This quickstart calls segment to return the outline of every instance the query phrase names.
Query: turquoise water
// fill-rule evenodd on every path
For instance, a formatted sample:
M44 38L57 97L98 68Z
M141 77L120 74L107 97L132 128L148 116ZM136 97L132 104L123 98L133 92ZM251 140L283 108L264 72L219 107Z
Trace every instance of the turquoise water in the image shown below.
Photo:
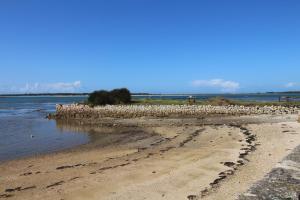
M41 154L65 149L90 142L91 137L90 133L70 131L58 128L55 121L45 119L45 117L48 113L55 112L55 104L66 104L85 101L87 96L53 97L55 96L32 96L30 97L0 97L0 161ZM219 95L193 95L200 99L205 99L217 96L221 96L232 99L252 101L278 101L278 98L283 94L249 94ZM170 99L186 99L189 95L150 95L146 96L134 96L134 98ZM300 94L290 94L287 96L297 96Z

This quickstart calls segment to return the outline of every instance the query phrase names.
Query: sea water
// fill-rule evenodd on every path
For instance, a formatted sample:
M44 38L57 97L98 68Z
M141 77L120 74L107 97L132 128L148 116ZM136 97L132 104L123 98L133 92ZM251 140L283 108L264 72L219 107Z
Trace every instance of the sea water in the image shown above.
M0 97L0 161L8 160L40 154L52 152L68 148L87 143L89 140L89 134L82 132L76 132L59 129L56 125L55 120L49 120L45 118L48 113L55 112L55 104L65 104L82 101L87 97L40 97Z

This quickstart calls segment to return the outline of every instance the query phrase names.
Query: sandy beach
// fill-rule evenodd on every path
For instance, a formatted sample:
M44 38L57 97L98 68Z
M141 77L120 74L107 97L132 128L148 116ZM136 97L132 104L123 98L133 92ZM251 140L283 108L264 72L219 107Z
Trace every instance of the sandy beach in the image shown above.
M69 150L51 154L10 161L0 164L0 198L7 199L111 199L226 199L237 199L241 194L245 194L254 183L260 180L286 156L300 144L300 125L297 121L297 115L257 115L251 116L212 117L203 119L191 118L152 118L103 120L101 126L93 125L58 123L61 128L70 129L83 129L94 132L95 139L92 143ZM111 137L101 138L101 132L110 133Z

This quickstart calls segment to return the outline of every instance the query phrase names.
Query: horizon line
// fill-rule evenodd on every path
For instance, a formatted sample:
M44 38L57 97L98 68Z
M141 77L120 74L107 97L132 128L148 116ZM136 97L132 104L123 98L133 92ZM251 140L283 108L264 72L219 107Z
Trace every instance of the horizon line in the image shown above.
M276 91L269 91L267 92L251 92L231 93L221 93L223 92L217 93L156 93L136 92L132 92L131 95L136 96L140 96L155 95L159 96L178 95L184 95L182 96L191 95L223 95L221 94L227 95L246 94L272 94L286 93L300 93L300 91L280 91L282 92ZM4 93L0 94L1 97L10 96L85 96L90 94L93 92L54 92L50 93Z

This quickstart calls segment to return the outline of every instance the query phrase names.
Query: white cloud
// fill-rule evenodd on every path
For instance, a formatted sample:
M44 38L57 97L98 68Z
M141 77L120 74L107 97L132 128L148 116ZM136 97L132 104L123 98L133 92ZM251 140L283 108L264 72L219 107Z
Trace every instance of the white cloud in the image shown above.
M24 86L19 89L20 90L15 92L28 93L40 93L63 92L77 92L75 91L81 88L81 83L80 81L76 81L74 82L68 83L64 82L50 83L38 83L30 84L28 83Z
M234 92L236 91L240 88L240 84L237 82L220 79L213 79L209 80L196 80L192 81L192 86L197 87L208 87L220 89L223 92Z
M300 85L300 84L294 82L290 82L284 85L286 88L294 87Z
M47 87L52 89L55 90L73 90L77 88L80 88L81 87L81 83L80 81L76 81L72 83L67 83L61 82L49 84L46 85Z

